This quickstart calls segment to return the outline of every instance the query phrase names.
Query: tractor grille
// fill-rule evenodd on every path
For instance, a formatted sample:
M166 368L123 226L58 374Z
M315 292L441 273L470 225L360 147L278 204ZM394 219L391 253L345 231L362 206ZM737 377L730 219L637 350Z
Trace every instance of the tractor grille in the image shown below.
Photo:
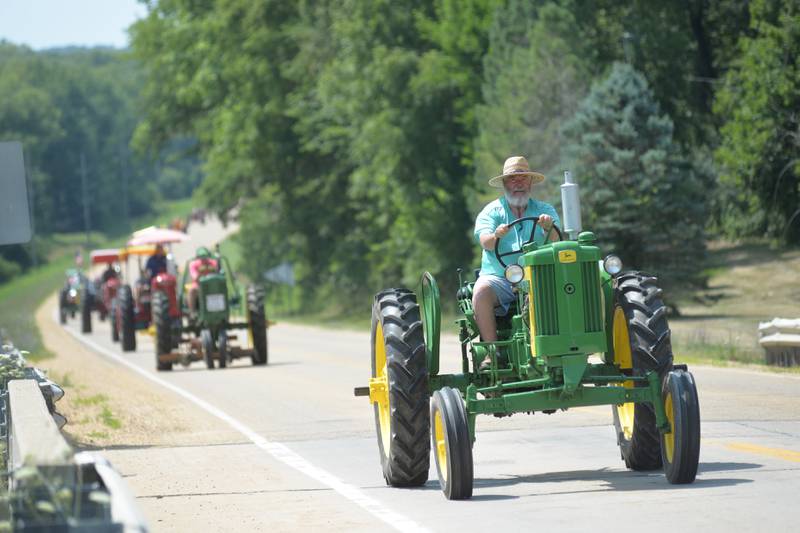
M559 335L558 316L555 290L555 267L551 264L539 265L533 267L535 319L537 335Z
M592 261L588 261L581 264L582 281L584 292L583 296L584 304L584 316L585 332L603 332L601 303L600 299L599 274L597 263Z

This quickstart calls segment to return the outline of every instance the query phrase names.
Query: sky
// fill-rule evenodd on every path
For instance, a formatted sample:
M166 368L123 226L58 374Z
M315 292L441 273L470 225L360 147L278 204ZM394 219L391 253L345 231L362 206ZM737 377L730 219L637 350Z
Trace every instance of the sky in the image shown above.
M129 41L126 30L129 25L147 13L146 7L136 0L0 0L0 40L6 40L16 44L23 44L37 50L55 47L72 46L111 46L117 48L128 47Z

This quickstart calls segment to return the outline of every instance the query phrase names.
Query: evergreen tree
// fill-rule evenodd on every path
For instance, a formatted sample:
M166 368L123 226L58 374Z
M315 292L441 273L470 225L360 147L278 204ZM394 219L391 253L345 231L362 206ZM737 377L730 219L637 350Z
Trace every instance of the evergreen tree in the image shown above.
M702 259L704 248L703 228L706 217L706 195L703 180L683 156L673 140L673 125L669 116L662 114L644 77L627 64L615 63L608 77L593 86L574 117L565 127L567 162L581 184L584 227L595 232L604 249L618 253L629 268L648 270L662 275L662 282L669 286L697 272L698 260Z

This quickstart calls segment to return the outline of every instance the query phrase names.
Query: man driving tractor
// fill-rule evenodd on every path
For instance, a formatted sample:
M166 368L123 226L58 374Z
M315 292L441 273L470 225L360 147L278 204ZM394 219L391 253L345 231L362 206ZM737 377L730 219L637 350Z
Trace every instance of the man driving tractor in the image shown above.
M167 271L167 258L163 246L159 243L155 249L155 253L149 257L145 265L145 269L147 277L151 282L154 277L159 274Z
M217 259L213 258L211 252L205 247L201 247L196 250L196 256L189 264L189 272L191 281L188 293L188 303L191 314L195 314L197 310L197 305L199 286L198 282L199 278L208 274L219 272L219 263Z
M476 218L474 235L482 249L482 260L480 273L473 290L473 306L475 317L483 342L492 342L497 340L495 316L503 316L516 297L511 283L504 277L504 270L493 253L499 240L498 252L505 253L520 250L532 228L533 221L527 221L509 230L508 223L523 217L539 217L536 232L536 241L542 243L547 231L551 240L559 240L556 232L552 231L553 224L560 225L560 219L552 205L532 198L533 185L546 179L543 174L529 170L528 160L521 156L512 156L505 161L502 174L489 179L489 186L504 189L504 195L488 204ZM481 369L487 368L492 362L488 355L481 365ZM511 255L513 263L517 259Z

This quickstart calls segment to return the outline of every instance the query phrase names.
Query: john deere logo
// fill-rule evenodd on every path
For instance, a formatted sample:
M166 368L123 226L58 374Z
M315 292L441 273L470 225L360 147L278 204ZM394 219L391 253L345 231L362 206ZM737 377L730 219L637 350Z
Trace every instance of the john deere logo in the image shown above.
M573 284L569 283L564 286L565 293L569 295L570 295L574 293L575 291L575 287Z
M572 250L563 250L558 253L559 262L564 263L571 263L576 262L577 258L576 251Z

